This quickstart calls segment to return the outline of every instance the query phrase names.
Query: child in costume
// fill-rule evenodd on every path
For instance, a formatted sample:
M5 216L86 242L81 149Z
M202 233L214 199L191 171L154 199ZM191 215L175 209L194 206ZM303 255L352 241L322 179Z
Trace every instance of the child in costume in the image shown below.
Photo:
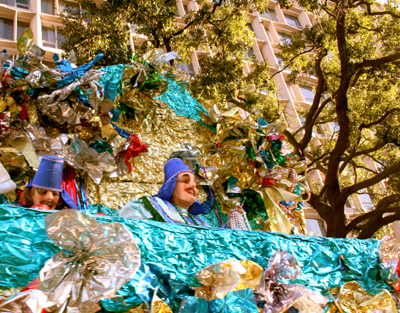
M64 160L55 156L43 155L37 172L33 180L25 187L21 197L21 203L26 207L30 207L45 210L51 210L67 208L78 209L76 204L66 190L62 189L63 169Z
M204 208L196 198L198 191L196 187L196 179L194 173L184 163L181 159L174 158L167 161L164 166L164 183L157 195L143 197L138 200L134 200L127 203L119 213L121 217L126 217L144 219L150 219L162 222L200 226L210 226L197 216L205 212Z

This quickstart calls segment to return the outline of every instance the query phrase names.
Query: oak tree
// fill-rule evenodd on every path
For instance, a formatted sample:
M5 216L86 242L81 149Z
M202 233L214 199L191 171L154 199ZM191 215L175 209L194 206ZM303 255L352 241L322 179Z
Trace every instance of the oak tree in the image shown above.
M316 171L322 176L321 184L312 184L312 193L309 203L327 223L327 236L336 237L345 237L350 234L363 238L369 238L382 227L400 219L400 151L399 146L400 120L400 82L400 2L390 0L386 3L370 0L334 0L324 1L303 0L296 2L314 14L315 20L312 27L308 27L293 34L289 40L281 45L285 68L291 69L291 80L303 85L306 77L315 77L316 83L313 89L315 96L311 104L299 111L305 122L296 130L287 129L285 133L295 152L301 158L307 160L309 175ZM346 219L346 204L352 201L358 194L363 198L371 197L372 205L365 210L360 210L354 219ZM295 5L294 1L280 1L281 6Z

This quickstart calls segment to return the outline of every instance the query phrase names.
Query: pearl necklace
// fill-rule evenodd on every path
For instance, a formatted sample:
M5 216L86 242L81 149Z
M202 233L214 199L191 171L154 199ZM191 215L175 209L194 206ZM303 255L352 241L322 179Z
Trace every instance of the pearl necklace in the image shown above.
M173 205L177 210L179 214L184 221L187 225L190 225L190 223L188 223L186 219L182 213L179 207L175 204L171 202ZM187 212L189 217L192 219L196 226L200 226L193 216L188 210Z

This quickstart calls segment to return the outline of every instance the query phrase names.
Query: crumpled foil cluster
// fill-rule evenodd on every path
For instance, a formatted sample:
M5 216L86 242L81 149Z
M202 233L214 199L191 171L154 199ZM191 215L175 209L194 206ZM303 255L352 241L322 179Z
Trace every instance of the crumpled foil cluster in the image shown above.
M339 288L347 282L356 281L372 295L385 289L390 290L390 286L383 279L380 272L379 241L374 239L363 240L287 235L277 233L194 227L146 221L118 218L118 211L97 205L91 206L88 214L106 226L111 222L123 223L131 232L141 252L141 266L134 277L117 292L117 299L103 300L101 304L107 311L121 313L139 306L143 302L151 302L156 287L161 286L156 294L160 299L164 300L174 313L178 311L183 298L193 296L189 300L193 303L195 299L203 299L209 308L211 304L218 308L232 308L234 303L244 303L249 306L256 306L252 289L248 288L229 292L225 297L208 301L203 298L193 297L195 292L187 286L202 287L195 275L207 266L234 258L238 260L249 260L266 269L272 264L270 260L279 249L285 250L295 257L302 270L300 275L289 283L302 285L313 291L327 294L330 291L335 298L332 288ZM47 236L45 228L45 217L50 216L52 212L29 209L8 205L0 205L1 228L0 233L0 286L14 287L26 285L36 278L46 261L62 250ZM286 262L275 262L277 272L282 274L281 267L292 276L298 272L298 266L291 270L294 263L279 259ZM96 212L105 213L110 216L96 215ZM238 310L233 312L252 312ZM125 305L120 297L124 297ZM185 311L189 312L204 312L202 311ZM66 227L67 235L70 228ZM284 287L288 284L282 281Z
M46 309L49 312L80 312L84 313L97 312L100 308L98 304L100 300L112 298L119 289L128 281L133 278L141 263L141 254L131 232L123 225L119 223L101 223L77 210L63 210L46 216L46 230L49 237L54 243L63 249L46 262L39 274L38 289L48 294Z
M8 299L0 304L0 313L42 313L44 308L46 308L47 304L47 295L43 292L39 290L27 290L16 295Z
M114 124L118 119L120 111L114 109L114 102L104 97L104 89L99 80L105 72L92 68L104 56L100 54L88 63L78 67L73 64L76 58L73 52L65 59L60 60L56 54L53 58L56 66L52 69L42 63L45 51L34 44L32 29L26 28L17 42L19 57L16 61L18 67L8 60L8 54L5 50L0 53L0 68L2 75L0 79L0 86L2 93L0 100L0 153L16 157L15 153L9 151L10 147L14 148L25 157L28 166L35 170L39 164L39 157L44 154L54 155L65 158L70 166L87 172L89 176L95 183L99 184L105 172L113 173L114 177L129 172L130 157L134 157L139 154L130 155L125 152L125 162L118 162L122 158L117 155L128 145L132 151L132 135ZM25 185L34 174L25 175L21 188ZM141 144L138 137L134 144ZM165 78L163 82L167 85Z
M296 259L289 253L283 250L279 249L273 257L269 261L269 265L263 274L259 287L254 292L258 306L262 308L262 313L278 313L286 311L292 307L303 313L309 312L322 313L322 308L327 304L328 298L308 289L304 285L296 284L286 284L282 282L294 279L301 274L301 269Z
M204 298L209 301L218 298L223 298L227 293L232 291L250 288L255 289L259 283L264 269L256 263L248 260L239 261L233 258L228 260L216 263L205 268L198 272L195 276L203 286L196 289L195 296Z
M256 122L251 118L250 113L238 107L220 109L215 102L204 103L208 109L208 114L200 111L203 121L216 131L211 143L201 147L193 147L188 144L182 149L173 153L170 157L180 157L203 177L202 184L210 186L214 193L223 213L227 213L238 205L242 205L246 212L253 230L258 230L300 234L306 233L304 215L295 211L302 211L302 202L307 200L309 191L305 183L306 177L297 175L305 170L305 163L294 158L284 143L285 138L282 134L282 126L279 122L269 124L261 118Z
M268 267L264 272L262 267L256 263L248 260L237 261L236 259L231 259L208 266L197 273L196 277L203 286L195 288L196 290L195 296L203 298L209 302L205 312L219 312L214 310L212 300L225 298L233 292L250 288L253 292L253 305L251 299L245 297L240 301L237 294L233 297L235 302L247 303L249 312L280 313L293 308L302 313L312 312L316 313L323 312L323 307L327 304L328 298L323 296L318 293L308 289L304 286L299 284L287 284L286 281L296 278L301 274L301 269L297 261L292 255L285 251L279 249L273 257L269 260ZM194 308L200 304L204 305L204 301L188 298L183 301L180 312L194 312Z
M326 313L373 313L377 312L382 313L398 313L394 299L387 289L380 290L375 294L368 293L365 289L361 287L359 283L355 281L344 283L340 289L339 293L332 303L331 302Z
M209 186L221 210L226 213L238 203L243 205L250 218L252 229L276 231L287 233L305 233L305 220L301 213L301 202L306 196L307 190L297 172L304 170L303 164L288 156L285 149L280 124L268 124L261 120L256 122L251 119L249 113L237 107L221 110L215 103L209 102L204 109L183 87L187 86L185 75L176 68L169 65L169 61L180 57L176 53L152 50L139 59L135 56L129 66L114 66L100 70L92 69L101 56L79 67L73 64L75 57L72 52L67 60L54 57L56 65L53 70L42 64L44 51L34 44L32 30L26 29L18 41L20 57L17 61L19 68L6 63L6 53L1 55L2 67L6 67L1 84L4 94L1 98L4 115L0 115L2 144L0 150L11 147L22 153L31 168L37 168L42 154L56 155L65 159L68 165L88 175L81 175L85 179L90 202L103 204L111 208L119 208L129 201L142 195L156 194L162 181L161 166L176 151L187 161L188 157L182 149L182 144L188 142L184 150L194 146L195 155L191 157L191 163L204 179L200 184ZM203 191L199 200L205 200L207 194ZM215 136L210 129L217 130ZM23 184L29 182L26 176Z

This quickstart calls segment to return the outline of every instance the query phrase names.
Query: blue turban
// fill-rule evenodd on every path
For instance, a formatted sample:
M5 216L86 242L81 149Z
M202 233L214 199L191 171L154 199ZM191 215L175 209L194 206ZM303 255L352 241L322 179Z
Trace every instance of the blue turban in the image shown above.
M177 158L173 158L169 160L164 164L164 184L160 189L157 195L153 196L168 201L171 199L177 180L178 174L185 172L189 172L194 174L189 168L181 159ZM205 210L199 201L196 198L196 200L191 209L190 208L190 213L194 215L204 214Z

